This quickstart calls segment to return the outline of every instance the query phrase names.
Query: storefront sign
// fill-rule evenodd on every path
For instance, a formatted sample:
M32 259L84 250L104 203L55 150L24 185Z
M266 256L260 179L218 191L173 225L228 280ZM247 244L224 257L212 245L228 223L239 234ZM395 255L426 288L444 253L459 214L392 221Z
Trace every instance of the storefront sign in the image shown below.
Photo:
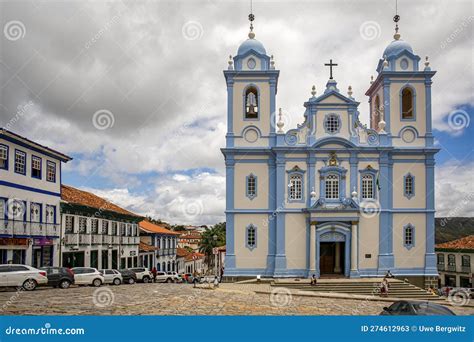
M33 244L37 246L49 246L54 245L54 240L45 238L37 238L36 240L35 238Z
M13 245L28 246L28 239L26 238L0 238L0 245L7 245L11 246Z

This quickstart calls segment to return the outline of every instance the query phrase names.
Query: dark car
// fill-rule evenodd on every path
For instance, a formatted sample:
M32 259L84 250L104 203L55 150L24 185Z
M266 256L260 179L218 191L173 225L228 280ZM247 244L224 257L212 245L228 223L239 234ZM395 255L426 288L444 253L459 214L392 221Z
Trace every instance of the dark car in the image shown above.
M123 283L129 284L133 284L137 282L137 278L136 274L132 270L126 269L120 269L119 272L121 273L123 281Z
M381 312L381 315L419 315L423 316L438 315L456 315L451 310L442 305L436 304L430 302L410 301L396 301L391 306L383 308L384 312Z
M39 269L46 271L49 286L58 287L65 289L69 288L71 284L74 284L74 273L71 269L64 267L43 267Z

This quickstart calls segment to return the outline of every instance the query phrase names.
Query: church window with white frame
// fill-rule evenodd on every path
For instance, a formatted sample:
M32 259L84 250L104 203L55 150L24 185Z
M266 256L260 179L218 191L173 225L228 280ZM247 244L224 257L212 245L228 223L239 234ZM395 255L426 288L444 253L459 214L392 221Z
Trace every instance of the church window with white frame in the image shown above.
M325 184L325 198L328 199L338 199L339 197L339 178L337 175L331 174L327 176L326 175Z
M403 235L404 241L404 246L408 248L409 249L414 246L414 226L410 224L409 224L404 227L404 237Z
M404 178L404 193L405 197L409 198L409 199L414 196L415 193L414 188L414 176L410 175L412 174L407 174Z
M367 174L362 176L362 199L373 199L374 197L374 177L371 175Z
M247 227L246 232L246 245L247 247L252 249L256 247L256 227L252 224L251 224Z
M251 174L250 175L246 177L246 196L251 199L255 198L257 195L257 178L255 175Z
M303 196L303 191L302 186L303 188L303 182L302 175L298 174L295 174L290 176L289 181L289 199L292 200L302 200Z

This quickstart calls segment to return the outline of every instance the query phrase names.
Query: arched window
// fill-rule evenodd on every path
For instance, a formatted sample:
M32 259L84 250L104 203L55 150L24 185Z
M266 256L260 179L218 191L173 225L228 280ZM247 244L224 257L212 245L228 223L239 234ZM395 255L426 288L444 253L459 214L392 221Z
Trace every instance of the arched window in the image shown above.
M245 118L248 119L258 119L259 111L259 103L258 92L257 88L253 86L249 86L246 90L245 95Z
M372 119L373 124L372 128L375 130L378 130L378 125L380 121L381 117L380 99L378 95L375 98L373 112L373 121Z
M374 197L374 178L371 174L367 174L362 176L362 199L373 199Z
M289 181L289 200L301 200L303 197L303 193L302 186L303 182L301 174L294 174L290 176Z
M412 89L408 87L406 87L402 90L401 97L401 101L402 119L414 119L414 94Z
M331 174L327 176L326 175L325 184L325 198L328 199L338 199L339 197L339 178L337 175Z

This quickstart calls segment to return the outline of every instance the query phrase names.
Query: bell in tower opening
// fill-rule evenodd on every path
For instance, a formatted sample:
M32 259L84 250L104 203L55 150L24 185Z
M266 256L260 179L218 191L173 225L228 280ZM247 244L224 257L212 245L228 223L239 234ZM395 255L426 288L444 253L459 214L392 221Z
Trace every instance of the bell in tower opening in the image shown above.
M246 111L245 116L246 119L258 119L258 92L256 88L252 86L247 88L246 93L245 99L246 103L245 108Z

